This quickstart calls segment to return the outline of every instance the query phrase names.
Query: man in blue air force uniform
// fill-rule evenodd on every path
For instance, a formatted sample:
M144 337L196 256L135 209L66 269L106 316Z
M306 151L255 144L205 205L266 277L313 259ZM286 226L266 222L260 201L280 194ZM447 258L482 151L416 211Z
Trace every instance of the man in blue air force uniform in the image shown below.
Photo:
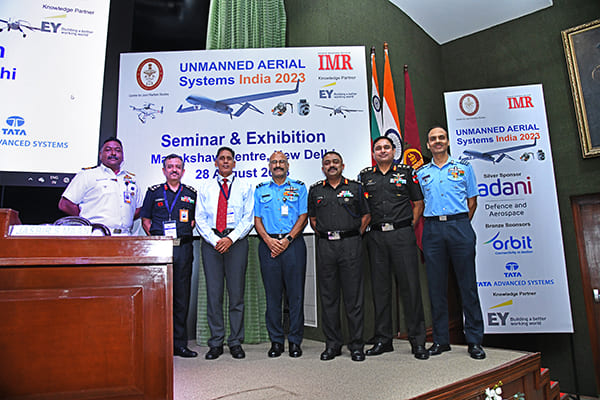
M307 191L305 185L300 181L288 178L289 165L287 157L281 152L275 152L270 156L269 164L272 180L258 185L255 191L254 220L256 230L261 240L259 244L259 256L267 303L266 324L272 344L268 353L268 357L278 357L283 353L285 340L282 319L282 300L284 289L288 299L290 324L288 337L290 357L300 357L302 353L301 345L304 329L304 314L303 310L306 264L306 247L302 234L307 222Z
M448 325L447 282L450 261L455 273L461 297L464 317L464 332L470 356L475 359L483 359L487 356L481 346L484 331L482 315L476 282L475 259L475 249L476 237L470 222L477 206L478 191L475 176L472 168L466 161L462 162L450 157L448 152L449 144L448 133L444 128L437 126L428 132L427 146L433 157L432 161L418 170L417 174L424 196L425 205L424 210L425 223L422 240L429 285L433 324L433 345L428 349L431 356L450 350Z

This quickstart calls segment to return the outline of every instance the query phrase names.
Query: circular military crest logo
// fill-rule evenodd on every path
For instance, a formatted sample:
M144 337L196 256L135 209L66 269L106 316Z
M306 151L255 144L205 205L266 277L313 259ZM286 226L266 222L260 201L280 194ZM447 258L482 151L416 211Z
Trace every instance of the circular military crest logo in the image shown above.
M142 89L147 90L152 90L158 87L162 81L164 72L162 66L159 61L153 58L149 58L142 61L139 65L136 72L136 79L138 84Z
M459 105L461 112L467 116L473 116L478 112L479 108L479 102L476 96L470 94L466 94L461 97L459 101Z

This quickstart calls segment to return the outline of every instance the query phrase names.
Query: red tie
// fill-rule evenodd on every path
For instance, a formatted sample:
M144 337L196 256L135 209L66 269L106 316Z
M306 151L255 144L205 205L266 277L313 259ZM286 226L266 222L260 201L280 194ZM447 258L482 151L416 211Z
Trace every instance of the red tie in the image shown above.
M220 189L220 193L218 203L216 224L216 228L219 232L223 232L227 227L227 203L228 193L227 178L224 178Z

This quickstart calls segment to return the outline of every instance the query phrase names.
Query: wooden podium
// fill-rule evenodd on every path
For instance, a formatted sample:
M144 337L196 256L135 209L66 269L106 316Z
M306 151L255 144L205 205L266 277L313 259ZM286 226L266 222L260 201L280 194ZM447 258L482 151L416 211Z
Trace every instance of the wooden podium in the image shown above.
M17 211L0 208L0 399L173 399L172 278L172 239L151 237L8 237L9 225L20 224Z

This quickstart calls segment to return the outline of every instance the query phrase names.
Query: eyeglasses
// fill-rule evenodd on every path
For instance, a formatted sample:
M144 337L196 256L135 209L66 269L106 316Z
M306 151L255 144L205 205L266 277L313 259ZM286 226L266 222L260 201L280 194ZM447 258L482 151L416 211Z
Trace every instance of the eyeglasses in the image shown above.
M283 165L287 164L287 160L283 159L284 160L271 160L270 163L272 165L282 164Z

